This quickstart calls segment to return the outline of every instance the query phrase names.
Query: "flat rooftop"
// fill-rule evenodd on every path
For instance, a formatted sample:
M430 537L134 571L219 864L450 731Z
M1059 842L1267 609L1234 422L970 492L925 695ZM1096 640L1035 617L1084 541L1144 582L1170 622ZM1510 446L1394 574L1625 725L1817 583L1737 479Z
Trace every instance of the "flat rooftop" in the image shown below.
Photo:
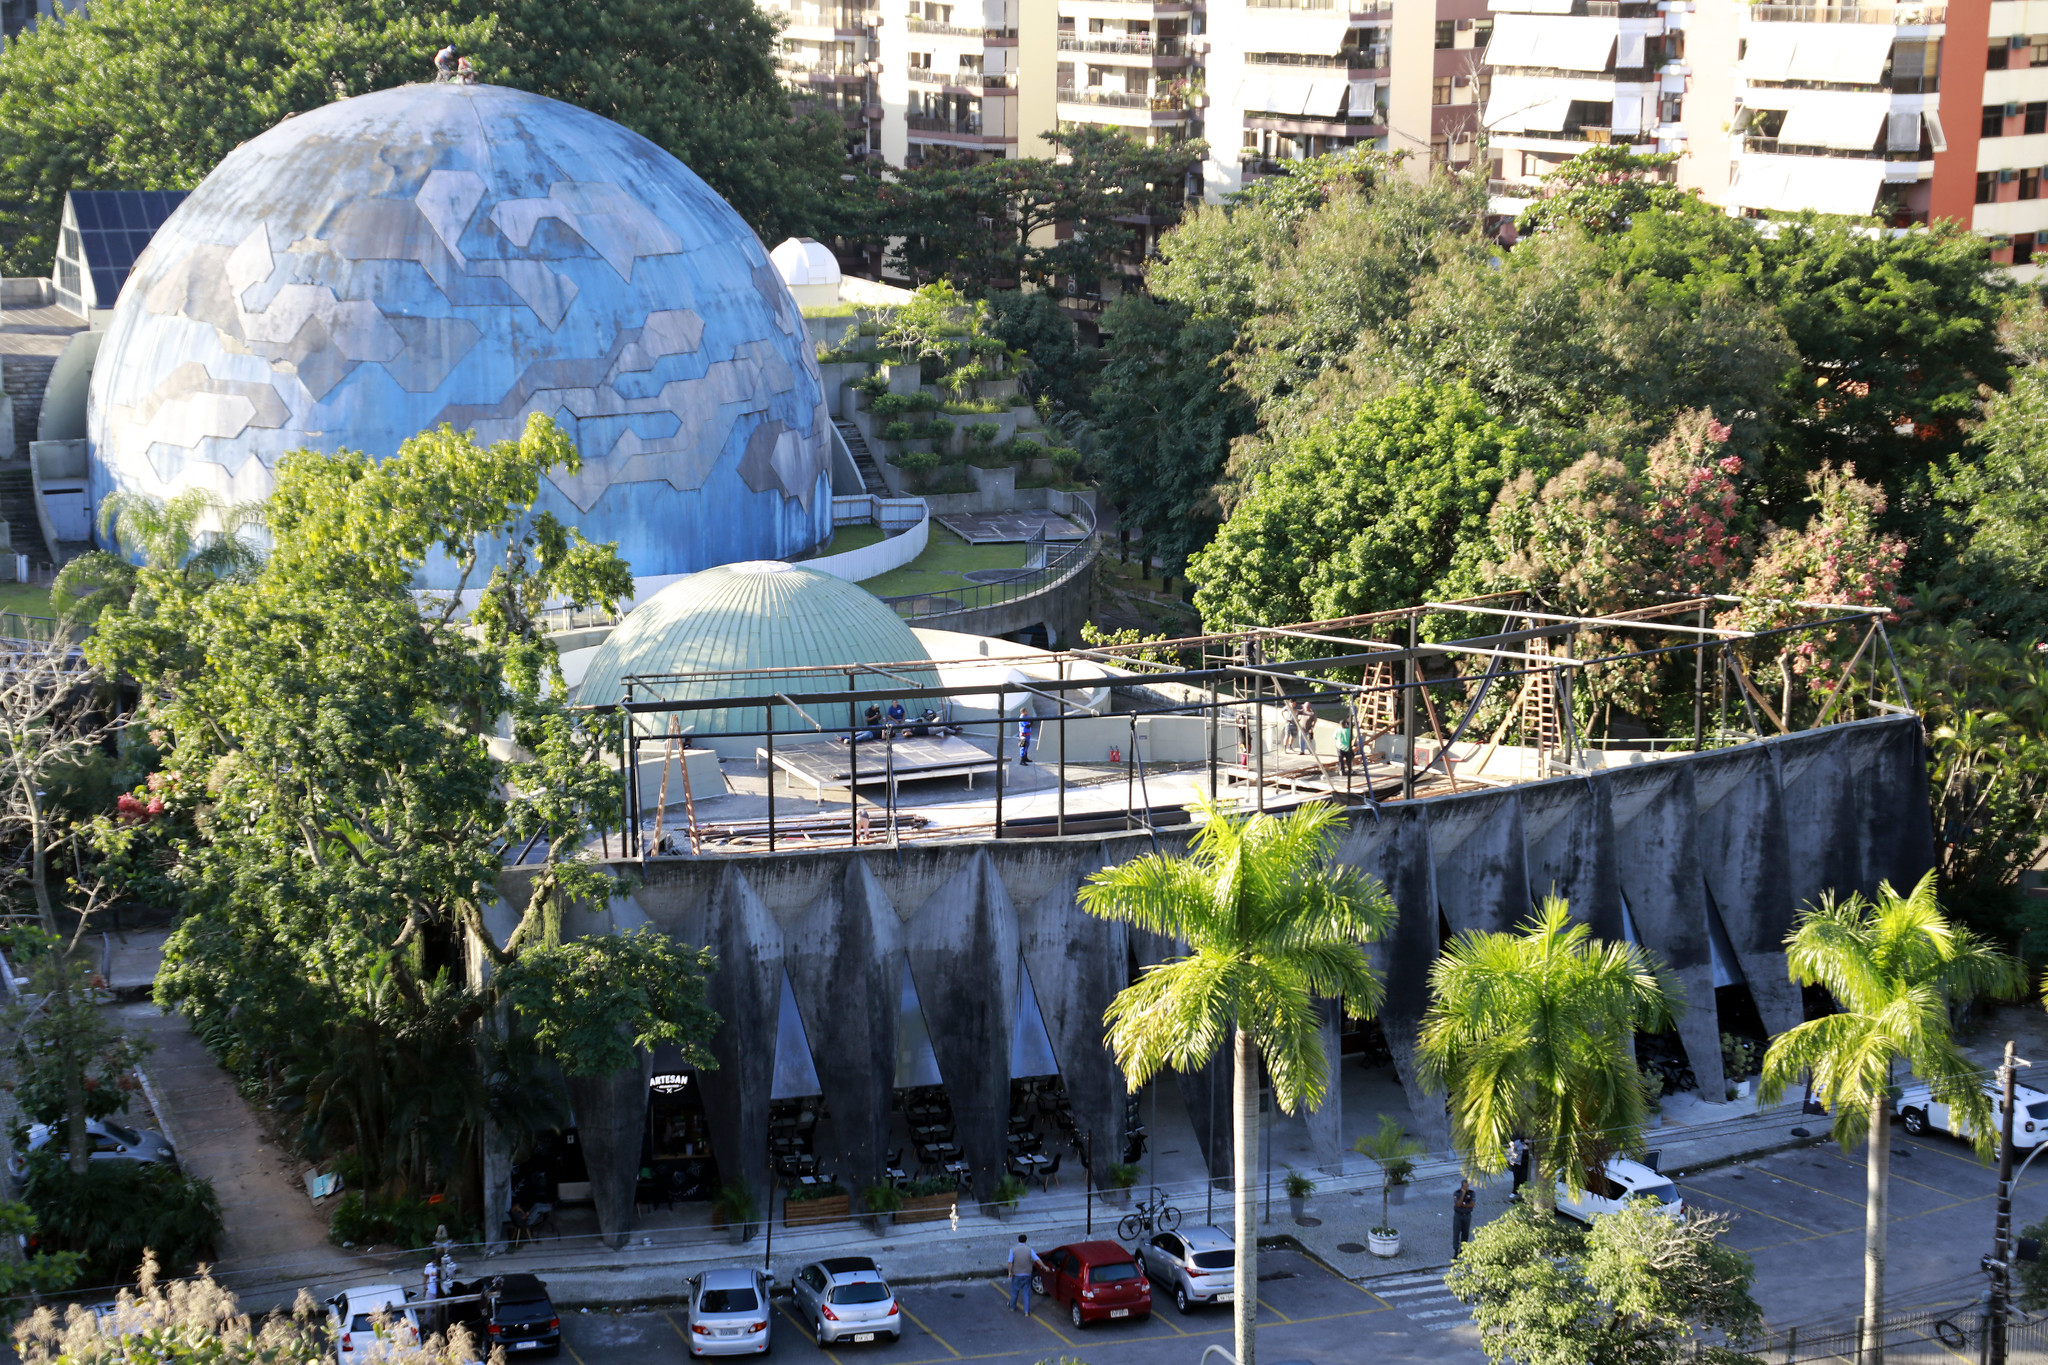
M938 681L904 692L906 719L878 724L863 718L874 691L784 692L786 669L635 677L625 826L602 839L605 853L652 858L1171 828L1199 819L1202 798L1229 809L1279 811L1311 799L1358 805L1418 800L1656 761L1667 754L1733 746L1867 716L1911 711L1878 609L1800 602L1796 623L1756 633L1715 624L1739 599L1694 597L1591 618L1547 611L1521 594L1500 594L1364 616L1101 648L1044 650L978 637L925 631L932 660L866 666L893 673L918 664ZM1666 698L1691 693L1690 726L1660 734L1640 719L1610 717L1601 736L1582 734L1580 694L1614 670L1653 671ZM751 708L764 717L784 701L802 707L810 728L701 737L692 743L717 751L717 786L701 781L707 756L699 753L682 781L682 742L657 738L698 711ZM1837 662L1782 715L1783 694L1755 677L1795 636L1823 634ZM1354 737L1348 762L1336 739L1346 724Z

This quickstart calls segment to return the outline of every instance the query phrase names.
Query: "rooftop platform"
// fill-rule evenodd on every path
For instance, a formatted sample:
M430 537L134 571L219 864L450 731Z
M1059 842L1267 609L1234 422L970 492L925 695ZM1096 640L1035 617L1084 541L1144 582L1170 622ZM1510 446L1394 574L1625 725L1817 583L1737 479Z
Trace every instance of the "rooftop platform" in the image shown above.
M1283 627L1257 627L1129 646L1054 652L945 632L920 632L932 655L927 685L904 689L910 717L933 711L950 735L871 730L854 712L877 699L872 691L789 693L777 670L635 678L631 710L642 723L666 715L687 726L690 711L795 702L812 722L805 732L722 737L721 791L697 795L688 811L656 810L660 742L634 739L626 825L616 833L624 856L644 858L933 841L1034 838L1187 825L1206 799L1227 809L1281 811L1307 800L1380 807L1655 762L1671 755L1728 748L1863 717L1911 712L1879 612L1827 603L1786 604L1791 623L1756 633L1715 623L1741 604L1732 598L1687 598L1594 618L1550 612L1521 595L1501 595ZM1585 733L1599 690L1628 679L1662 690L1665 716L1684 711L1693 723L1666 734L1602 707L1605 734ZM1760 687L1755 675L1798 637L1822 638L1832 663L1812 677L1787 718L1779 689ZM848 783L858 749L857 798Z

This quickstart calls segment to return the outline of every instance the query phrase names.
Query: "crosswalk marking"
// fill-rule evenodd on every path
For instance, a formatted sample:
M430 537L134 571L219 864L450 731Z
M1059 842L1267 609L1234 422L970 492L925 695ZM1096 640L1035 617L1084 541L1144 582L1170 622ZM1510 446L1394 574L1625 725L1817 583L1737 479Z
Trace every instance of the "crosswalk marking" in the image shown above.
M1442 1284L1439 1282L1432 1285L1424 1285L1407 1288L1393 1289L1383 1289L1376 1291L1379 1297L1391 1299L1396 1297L1411 1296L1421 1294L1442 1294L1446 1292Z
M1469 1310L1462 1306L1458 1307L1413 1313L1407 1315L1412 1320L1419 1321L1450 1316L1469 1316Z

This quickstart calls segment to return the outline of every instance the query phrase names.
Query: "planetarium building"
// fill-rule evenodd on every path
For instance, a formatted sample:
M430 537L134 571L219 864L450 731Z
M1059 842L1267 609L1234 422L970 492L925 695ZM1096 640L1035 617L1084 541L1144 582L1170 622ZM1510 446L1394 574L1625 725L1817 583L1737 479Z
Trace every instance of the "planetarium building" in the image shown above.
M300 447L391 455L405 438L445 422L489 441L517 436L531 413L550 415L578 442L583 465L545 481L539 505L597 542L615 541L637 576L676 575L738 560L791 558L830 537L832 425L798 308L758 239L732 209L680 161L603 117L534 95L492 86L414 85L349 99L285 121L230 154L157 232L123 292L93 375L89 419L92 505L116 489L163 497L202 487L236 501L266 497L279 456Z

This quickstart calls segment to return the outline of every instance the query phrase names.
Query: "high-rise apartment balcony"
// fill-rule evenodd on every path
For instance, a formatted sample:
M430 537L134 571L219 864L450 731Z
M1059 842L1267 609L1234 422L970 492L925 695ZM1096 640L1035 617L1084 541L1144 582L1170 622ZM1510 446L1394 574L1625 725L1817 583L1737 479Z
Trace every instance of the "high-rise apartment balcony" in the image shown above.
M1185 40L1177 36L1155 37L1151 35L1112 36L1108 34L1062 35L1057 38L1058 49L1065 51L1150 58L1155 57L1177 58L1186 55Z
M984 72L913 67L906 73L913 84L950 87L977 91L988 90L1005 93L1016 89L1015 74L1004 72Z
M1867 24L1894 27L1920 27L1946 24L1946 4L1854 5L1849 6L1758 3L1748 6L1742 13L1751 22L1773 22Z
M1060 86L1056 92L1061 118L1074 121L1140 127L1163 127L1185 123L1189 116L1186 97L1178 94L1151 94L1107 89Z

